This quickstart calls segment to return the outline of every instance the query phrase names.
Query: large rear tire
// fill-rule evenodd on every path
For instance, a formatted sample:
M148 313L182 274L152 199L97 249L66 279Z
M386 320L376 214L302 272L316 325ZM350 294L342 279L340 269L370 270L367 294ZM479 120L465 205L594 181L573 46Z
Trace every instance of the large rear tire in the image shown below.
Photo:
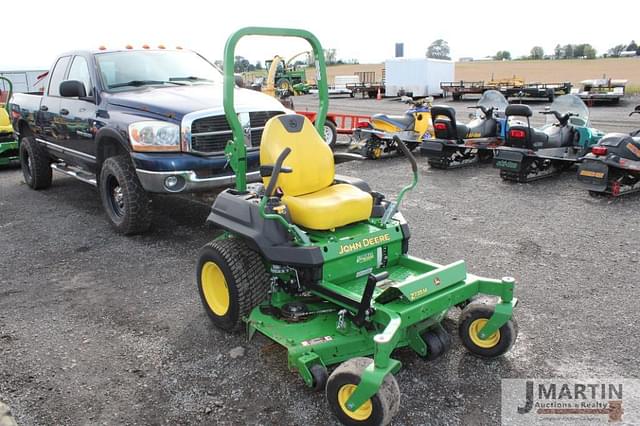
M151 210L150 205L151 201L149 196L140 183L134 167L128 155L121 155L107 158L102 166L98 183L98 189L104 209L111 224L116 231L125 235L131 235L141 233L149 229L151 222Z
M270 277L260 255L249 248L245 242L237 238L231 238L223 240L215 240L207 244L201 249L197 267L197 281L200 297L207 314L215 326L226 331L239 331L244 324L242 319L249 315L252 309L266 298L270 287Z
M52 179L51 159L40 145L32 137L24 137L21 141L19 151L20 162L23 175L26 184L31 188L35 190L46 189L51 185Z

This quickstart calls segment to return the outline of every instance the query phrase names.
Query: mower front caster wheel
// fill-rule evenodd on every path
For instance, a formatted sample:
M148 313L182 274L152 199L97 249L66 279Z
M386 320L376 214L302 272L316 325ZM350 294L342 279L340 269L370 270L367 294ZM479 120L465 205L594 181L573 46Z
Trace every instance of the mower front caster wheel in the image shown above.
M451 343L451 338L447 331L440 325L437 326L422 333L421 336L427 347L427 355L423 357L424 360L431 361L438 358L450 349Z
M510 350L517 337L517 325L514 318L511 319L494 333L486 339L481 339L479 335L480 331L489 320L494 312L494 306L479 302L472 302L463 309L459 325L459 334L462 342L466 349L473 354L485 358L493 358L501 356Z
M197 281L199 292L205 311L215 326L226 331L236 331L242 329L244 317L248 316L252 309L266 298L270 284L270 277L259 254L251 250L243 240L235 238L231 238L223 240L215 240L204 246L201 250L197 266Z
M332 373L327 382L326 393L329 406L341 423L345 425L371 426L388 425L399 409L400 403L400 390L394 377L390 374L386 375L381 386L376 393L362 405L353 411L347 409L347 401L355 391L367 366L373 362L371 358L359 357L344 362Z
M312 388L315 391L320 391L325 390L328 377L328 372L326 368L322 365L318 364L314 364L309 370L311 374L313 379L313 383Z

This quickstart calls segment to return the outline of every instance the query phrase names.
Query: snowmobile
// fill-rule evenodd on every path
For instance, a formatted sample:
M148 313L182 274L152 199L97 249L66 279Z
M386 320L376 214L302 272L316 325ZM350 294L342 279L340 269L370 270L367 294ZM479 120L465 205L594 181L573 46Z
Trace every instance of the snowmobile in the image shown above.
M433 167L445 169L464 166L481 161L491 159L493 155L493 149L500 145L504 139L506 124L505 110L508 105L506 98L499 92L495 90L487 90L482 96L476 105L468 107L476 110L475 118L466 125L457 123L455 109L445 105L436 105L431 108L431 115L435 118L434 125L435 139L425 140L420 147L421 154L427 156L429 164Z
M494 166L500 170L500 176L505 180L528 182L556 175L576 164L603 136L602 132L589 127L589 111L583 101L575 94L559 96L551 105L549 109L539 113L547 115L547 124L540 129L532 128L529 121L533 114L530 106L523 104L510 105L504 110L508 121L513 116L526 117L526 123L514 123L508 126L504 144L496 149L494 156Z
M600 195L609 194L615 197L624 194L640 190L640 129L629 134L619 133L609 133L602 138L597 145L591 146L591 152L585 155L578 169L578 179L589 191L590 195ZM640 104L628 115L640 114Z
M365 123L354 131L352 142L348 150L354 151L370 159L376 159L396 153L402 152L396 145L394 139L395 135L412 151L421 144L423 140L432 138L433 132L431 117L431 103L433 98L429 97L414 101L411 97L403 96L401 100L413 106L403 114L398 116L382 114L376 114L371 117L370 123Z

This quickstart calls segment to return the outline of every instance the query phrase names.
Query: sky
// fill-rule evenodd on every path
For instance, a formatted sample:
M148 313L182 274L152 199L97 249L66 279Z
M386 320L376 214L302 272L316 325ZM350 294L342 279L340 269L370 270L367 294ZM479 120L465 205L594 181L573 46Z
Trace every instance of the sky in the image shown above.
M379 63L394 56L395 42L404 43L405 57L423 57L431 42L441 38L449 42L452 58L493 56L498 50L508 50L515 57L528 54L534 45L542 46L546 53L552 53L556 44L591 43L600 54L617 44L627 44L633 39L640 41L640 3L633 1L610 0L605 3L586 0L578 3L542 0L533 2L493 0L489 2L448 0L443 2L420 0L400 2L371 0L363 1L276 2L247 0L232 1L182 0L178 1L114 0L99 2L75 0L46 1L32 0L26 10L19 2L9 2L10 16L18 19L7 19L3 12L3 42L0 58L0 71L24 69L47 69L60 52L77 49L95 49L101 45L116 49L131 44L135 46L164 44L168 47L179 46L197 51L212 61L222 59L225 41L233 31L246 26L269 26L303 28L315 34L325 48L335 48L339 59L358 59L360 63ZM271 58L276 54L286 57L308 49L306 41L291 39L245 38L239 43L237 53L255 62Z

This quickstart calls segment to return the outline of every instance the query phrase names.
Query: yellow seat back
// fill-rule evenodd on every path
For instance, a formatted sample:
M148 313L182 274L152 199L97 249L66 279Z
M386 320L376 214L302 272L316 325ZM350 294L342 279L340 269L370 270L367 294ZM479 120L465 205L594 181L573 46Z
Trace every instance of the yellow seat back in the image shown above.
M9 115L4 107L0 108L0 127L6 127L11 126L11 123Z
M330 186L334 181L335 168L332 150L324 141L306 116L294 114L286 114L271 118L266 124L262 136L260 150L260 163L264 165L274 165L278 157L286 147L292 150L282 165L292 168L292 173L280 173L278 180L278 185L287 196L296 196L313 193ZM269 183L269 177L264 177L263 182L265 186Z

